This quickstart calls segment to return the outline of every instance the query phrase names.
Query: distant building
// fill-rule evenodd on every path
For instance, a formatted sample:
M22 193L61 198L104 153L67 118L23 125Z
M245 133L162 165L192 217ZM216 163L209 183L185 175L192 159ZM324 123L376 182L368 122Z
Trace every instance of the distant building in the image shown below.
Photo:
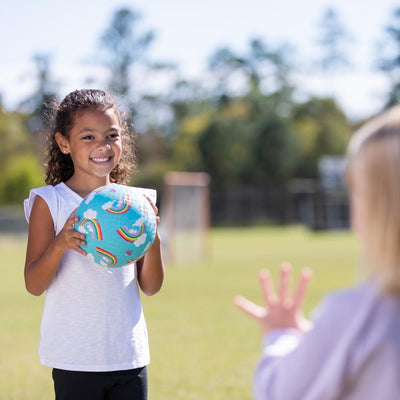
M322 156L318 163L319 175L319 180L311 179L293 179L288 186L288 191L292 199L291 204L292 204L291 219L299 222L313 229L346 229L350 226L349 215L349 205L347 189L344 178L345 172L346 162L344 157L334 156Z
M345 180L345 174L346 162L345 157L335 156L324 156L320 158L318 165L320 176L320 188L323 193L324 203L324 209L325 229L335 229L348 228L350 224L349 217L349 203L347 190Z

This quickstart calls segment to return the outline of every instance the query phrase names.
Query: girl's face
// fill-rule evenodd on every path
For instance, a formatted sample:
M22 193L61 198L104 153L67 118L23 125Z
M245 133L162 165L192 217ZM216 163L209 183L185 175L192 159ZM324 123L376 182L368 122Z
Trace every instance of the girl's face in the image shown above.
M119 162L122 150L121 131L120 123L113 109L112 108L105 111L90 109L78 112L75 117L73 128L70 130L68 139L60 134L62 133L56 133L56 139L61 151L71 156L74 167L74 173L73 178L78 179L83 183L85 179L92 184L96 183L101 185L109 183L109 174Z

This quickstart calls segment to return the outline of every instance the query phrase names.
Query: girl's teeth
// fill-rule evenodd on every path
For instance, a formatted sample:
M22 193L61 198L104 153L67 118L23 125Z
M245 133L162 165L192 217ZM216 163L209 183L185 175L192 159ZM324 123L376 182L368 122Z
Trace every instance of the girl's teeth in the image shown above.
M109 158L92 158L93 161L98 162L104 162L109 160Z

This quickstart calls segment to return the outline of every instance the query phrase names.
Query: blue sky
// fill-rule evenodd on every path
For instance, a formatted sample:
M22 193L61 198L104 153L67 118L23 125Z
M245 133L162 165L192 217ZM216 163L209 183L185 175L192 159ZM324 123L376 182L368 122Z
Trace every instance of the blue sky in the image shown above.
M95 56L100 35L108 25L115 10L123 6L132 8L142 13L141 27L155 30L157 36L149 54L154 59L177 62L182 76L197 78L204 77L207 59L217 47L226 45L237 51L244 50L250 38L257 36L273 46L283 42L290 42L295 48L294 57L307 64L317 56L316 42L318 30L317 26L321 16L328 6L334 7L353 39L349 46L353 68L328 81L324 77L312 76L301 68L294 75L294 79L302 83L307 92L319 94L327 90L334 93L347 113L354 118L363 117L378 110L387 89L387 80L371 68L376 44L383 36L383 30L397 4L396 0L304 0L300 2L293 0L204 0L200 1L178 0L115 1L105 0L72 0L68 1L48 0L13 0L0 3L0 31L2 39L0 63L0 92L6 105L10 107L33 91L32 56L36 53L51 53L54 78L62 83L60 90L61 95L84 85L84 78L89 72L102 75L101 69L87 61Z

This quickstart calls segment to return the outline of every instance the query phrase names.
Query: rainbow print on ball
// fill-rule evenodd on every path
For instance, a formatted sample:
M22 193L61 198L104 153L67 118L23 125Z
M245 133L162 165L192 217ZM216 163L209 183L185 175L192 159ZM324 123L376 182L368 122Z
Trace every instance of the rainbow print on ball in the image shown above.
M129 198L129 194L125 194L121 196L117 202L113 202L113 203L110 207L106 208L106 211L112 214L124 214L128 212L130 208ZM113 204L116 203L115 205Z
M99 247L96 247L96 251L98 255L99 254L102 259L104 259L107 265L107 266L111 267L116 265L117 263L117 257L111 253Z
M131 230L127 227L125 226L118 229L117 230L118 235L123 239L128 242L132 243L138 240L145 232L145 226L143 222L138 228L136 233L135 230Z
M79 227L82 227L83 229L86 233L91 233L91 237L94 239L103 240L103 236L100 224L98 222L96 219L87 218L83 218L79 223Z
M96 189L83 199L78 208L76 214L79 220L75 225L75 229L85 234L85 246L79 246L87 253L88 263L94 263L106 268L111 267L112 269L127 266L143 257L154 241L157 229L156 217L153 208L144 194L156 203L156 192L151 189L136 188L113 183Z

